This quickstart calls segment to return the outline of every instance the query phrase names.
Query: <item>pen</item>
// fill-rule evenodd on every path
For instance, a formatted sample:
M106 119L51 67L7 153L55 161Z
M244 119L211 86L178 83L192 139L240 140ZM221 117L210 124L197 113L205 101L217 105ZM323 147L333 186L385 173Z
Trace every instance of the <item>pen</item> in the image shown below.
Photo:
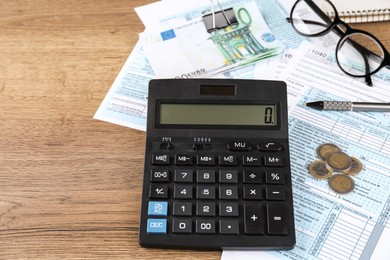
M339 101L314 101L316 102L312 102L306 103L306 106L312 108L319 110L325 110L346 111L380 111L384 112L386 111L390 111L390 103L379 103L361 102Z

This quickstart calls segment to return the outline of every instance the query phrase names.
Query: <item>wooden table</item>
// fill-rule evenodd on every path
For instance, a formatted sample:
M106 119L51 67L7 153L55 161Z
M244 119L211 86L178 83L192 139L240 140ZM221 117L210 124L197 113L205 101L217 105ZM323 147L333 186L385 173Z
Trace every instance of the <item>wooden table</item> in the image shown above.
M138 35L144 28L133 8L155 0L105 0L87 1L65 0L1 0L0 5L0 222L0 259L29 258L50 259L104 259L165 258L220 259L220 252L196 252L192 251L145 249L138 246L138 233L145 133L124 127L94 120L93 116L138 39ZM390 22L360 25L358 26L376 34L390 50Z

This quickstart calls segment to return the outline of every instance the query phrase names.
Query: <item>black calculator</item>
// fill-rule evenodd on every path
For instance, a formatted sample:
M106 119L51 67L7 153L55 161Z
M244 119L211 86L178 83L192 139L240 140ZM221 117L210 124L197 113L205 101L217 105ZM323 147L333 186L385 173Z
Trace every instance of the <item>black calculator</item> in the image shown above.
M286 83L279 81L217 79L159 79L150 81L149 85L147 131L139 239L140 245L146 247L195 249L204 250L281 250L294 248L295 236L292 187L289 150Z

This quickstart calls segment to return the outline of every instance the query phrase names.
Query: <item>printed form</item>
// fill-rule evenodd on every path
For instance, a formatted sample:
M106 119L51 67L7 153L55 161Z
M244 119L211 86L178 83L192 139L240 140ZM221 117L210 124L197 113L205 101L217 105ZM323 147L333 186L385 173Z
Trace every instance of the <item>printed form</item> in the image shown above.
M258 64L223 73L221 77L236 78L279 79L287 82L289 94L289 127L294 196L295 217L297 233L297 244L293 250L265 252L223 251L222 259L323 259L390 259L390 251L387 244L390 238L390 131L390 113L318 111L305 107L304 103L319 100L339 100L377 102L388 102L390 98L390 72L385 70L373 77L374 87L367 87L362 80L344 75L335 64L334 51L316 48L315 45L303 45L298 49L294 49L303 41L283 19L286 14L274 0L257 0L256 2L270 28L283 28L277 37L289 49L283 54L277 57L259 62ZM147 89L149 80L155 76L140 44L137 44L122 69L95 115L94 118L145 131L146 126ZM337 195L329 189L326 181L313 179L307 169L309 163L316 159L316 147L325 142L335 143L346 153L359 159L363 164L363 170L357 175L353 177L356 187L351 193L344 195ZM155 24L193 15L199 15L200 8L193 12L174 13L170 16L164 16L161 11L166 9L157 8L160 16L150 16L141 20L156 19ZM166 0L157 3L173 3L178 1ZM239 2L230 0L224 2L231 4ZM289 73L287 68L293 68Z
M146 130L147 101L148 85L149 80L156 76L151 66L139 41L128 58L104 99L95 114L94 119L100 120L133 128L144 131ZM200 16L206 10L211 11L211 5L209 0L188 0L184 1L166 0L136 8L137 13L146 27L159 27L171 24L172 26L184 20L190 20ZM255 0L257 5L269 27L274 31L277 38L288 48L297 48L303 39L291 29L291 25L286 22L287 13L277 0ZM236 78L253 79L254 65L250 65L226 72L220 75L220 77L227 78ZM221 0L223 7L230 7L247 1L239 0Z
M94 118L112 123L134 128L139 130L146 131L147 106L148 88L149 81L154 77L154 73L144 53L141 45L138 42L137 44L128 58L114 82L94 116Z
M356 102L388 102L390 98L390 70L385 70L373 77L374 87L367 87L362 80L344 75L335 63L334 50L326 49L310 44L302 44L300 48L294 51L286 67L286 56L280 56L274 65L292 69L287 76L275 75L276 78L284 79L288 85L289 105L289 131L296 231L297 237L296 247L291 251L263 252L224 251L221 259L294 259L390 259L390 251L386 242L390 237L390 113L376 112L360 112L318 111L305 107L306 102L322 100L348 100ZM330 190L326 180L318 180L309 175L308 168L309 163L319 159L316 154L316 147L327 142L334 143L351 156L358 158L363 163L363 169L358 175L352 176L355 183L355 189L349 194L339 195ZM260 70L256 68L255 77L259 78Z

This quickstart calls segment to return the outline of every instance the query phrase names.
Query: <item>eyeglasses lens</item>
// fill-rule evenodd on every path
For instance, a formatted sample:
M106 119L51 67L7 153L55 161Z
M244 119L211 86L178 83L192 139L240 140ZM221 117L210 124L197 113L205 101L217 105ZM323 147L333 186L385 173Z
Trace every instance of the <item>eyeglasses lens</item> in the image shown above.
M370 74L375 71L379 68L384 58L384 52L380 45L378 44L376 40L372 38L368 35L363 33L352 33L342 38L338 44L336 53L337 57L337 61L341 69L348 74L354 76L362 76Z
M313 36L321 33L329 29L335 19L335 14L336 12L333 7L329 2L322 0L317 0L309 1L299 0L295 5L292 10L291 15L291 22L295 29L304 35L309 36Z

